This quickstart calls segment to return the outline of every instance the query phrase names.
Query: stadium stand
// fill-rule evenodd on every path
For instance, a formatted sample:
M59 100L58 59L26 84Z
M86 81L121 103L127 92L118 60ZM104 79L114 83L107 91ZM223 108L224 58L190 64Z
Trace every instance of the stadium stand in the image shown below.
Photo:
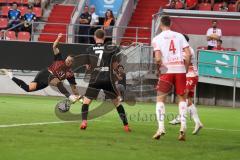
M18 35L17 39L20 41L30 41L31 36L29 32L19 32Z
M2 9L2 14L1 15L5 17L8 15L8 11L9 11L11 7L9 6L3 6Z
M25 16L24 15L27 11L27 7L25 6L19 6L18 9L20 10L21 14L21 16Z
M15 31L7 31L6 34L6 40L17 40L16 33Z
M236 10L236 5L234 4L229 4L228 9L229 12L235 12Z
M72 13L74 9L74 6L58 5L54 5L47 22L48 24L45 25L43 30L42 31L42 35L41 33L38 40L41 41L53 42L55 40L56 36L57 33L61 33L66 34L67 32L67 26L70 22ZM66 36L64 36L61 40L61 42L65 42L66 40Z
M36 15L36 17L39 17L37 18L42 17L42 9L39 7L33 7L33 11Z
M7 27L8 23L8 19L6 18L0 18L0 29L5 29Z
M128 25L128 27L147 27L151 28L152 15L158 12L161 7L166 5L168 2L168 0L161 0L163 1L156 0L152 0L150 4L148 0L139 0L139 1L130 21ZM138 41L144 43L150 44L150 39L140 39L143 38L149 38L151 37L151 33L150 29L142 30L137 31L138 33ZM125 32L124 37L136 37L136 29L131 28L127 28ZM123 38L122 41L134 41L137 39L133 38Z
M211 4L209 3L203 3L199 4L198 8L199 7L198 9L204 11L211 11Z

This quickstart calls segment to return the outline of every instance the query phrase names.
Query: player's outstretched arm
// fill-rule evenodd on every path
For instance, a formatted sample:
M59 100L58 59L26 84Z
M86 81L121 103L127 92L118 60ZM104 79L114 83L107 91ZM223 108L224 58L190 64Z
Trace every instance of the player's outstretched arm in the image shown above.
M59 33L57 38L54 42L53 45L53 49L54 55L56 55L60 53L59 48L57 48L58 45L61 38L62 38L63 34L61 33Z

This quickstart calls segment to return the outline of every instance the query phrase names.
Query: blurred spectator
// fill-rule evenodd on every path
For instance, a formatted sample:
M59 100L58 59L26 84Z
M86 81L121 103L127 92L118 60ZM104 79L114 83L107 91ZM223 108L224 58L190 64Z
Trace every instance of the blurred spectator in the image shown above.
M121 65L118 66L117 74L117 78L116 87L119 93L119 94L121 101L125 99L126 82L126 75L124 71L124 67Z
M222 47L222 40L220 39L218 40L217 41L217 46L213 48L213 50L224 51L226 49Z
M225 0L219 9L219 11L227 12L228 10L228 4Z
M34 0L34 2L33 6L36 7L41 7L41 0Z
M212 50L213 48L217 46L217 40L219 40L221 38L222 34L222 33L221 29L217 28L217 22L218 21L214 20L212 22L212 27L207 30L207 36L208 46L208 50Z
M35 13L33 13L33 8L32 6L28 6L28 10L23 17L24 22L23 26L22 31L25 31L31 33L32 29L32 22L36 21L37 18L36 17Z
M95 12L95 7L96 6L92 5L90 7L91 20L90 25L90 30L89 35L92 36L92 37L89 37L89 40L91 44L94 44L95 42L94 38L93 38L93 36L95 32L99 27L95 25L99 25L99 17Z
M79 43L88 43L89 26L89 25L91 21L91 15L89 13L89 7L87 6L84 7L84 11L80 16L80 20L79 35L80 35L78 39L79 39Z
M20 22L21 17L21 13L17 8L18 6L16 2L14 2L13 4L12 2L12 7L8 12L8 20L9 18L8 23L8 28L11 28L19 24ZM19 30L19 27L17 27L12 30L17 31Z
M168 4L163 8L172 9L176 9L176 0L171 0L169 4Z
M236 12L240 12L240 0L237 0L236 4L235 2L236 6Z
M189 10L193 10L197 8L198 2L198 0L186 0L185 5L185 9Z
M112 10L107 10L105 14L105 16L103 28L104 29L106 33L106 37L108 38L105 39L105 43L108 42L112 42L112 39L113 27L110 27L115 25L115 20Z

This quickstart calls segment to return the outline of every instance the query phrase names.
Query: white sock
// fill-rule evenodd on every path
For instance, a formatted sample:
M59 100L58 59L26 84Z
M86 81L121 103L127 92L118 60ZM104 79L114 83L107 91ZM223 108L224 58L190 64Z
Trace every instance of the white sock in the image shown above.
M165 132L164 122L165 114L165 106L163 102L157 102L156 107L156 112L158 124L159 130L159 132Z
M183 102L179 102L179 113L180 117L181 125L180 131L185 131L185 130L187 127L186 119L187 117L187 103L182 101Z
M190 114L192 117L196 125L197 124L201 124L201 122L198 115L197 109L193 103L192 105L188 107L189 109Z

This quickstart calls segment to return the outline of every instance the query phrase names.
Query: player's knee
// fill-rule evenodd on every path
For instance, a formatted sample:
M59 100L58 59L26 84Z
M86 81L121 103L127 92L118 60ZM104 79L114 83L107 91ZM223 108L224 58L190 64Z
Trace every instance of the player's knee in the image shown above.
M116 108L117 107L121 104L119 97L115 98L117 99L112 100L112 101Z
M31 83L25 88L27 88L27 92L31 92L36 90L37 86L37 84L35 83Z
M83 104L85 104L89 105L91 103L91 99L90 99L86 97L84 97L83 102Z

